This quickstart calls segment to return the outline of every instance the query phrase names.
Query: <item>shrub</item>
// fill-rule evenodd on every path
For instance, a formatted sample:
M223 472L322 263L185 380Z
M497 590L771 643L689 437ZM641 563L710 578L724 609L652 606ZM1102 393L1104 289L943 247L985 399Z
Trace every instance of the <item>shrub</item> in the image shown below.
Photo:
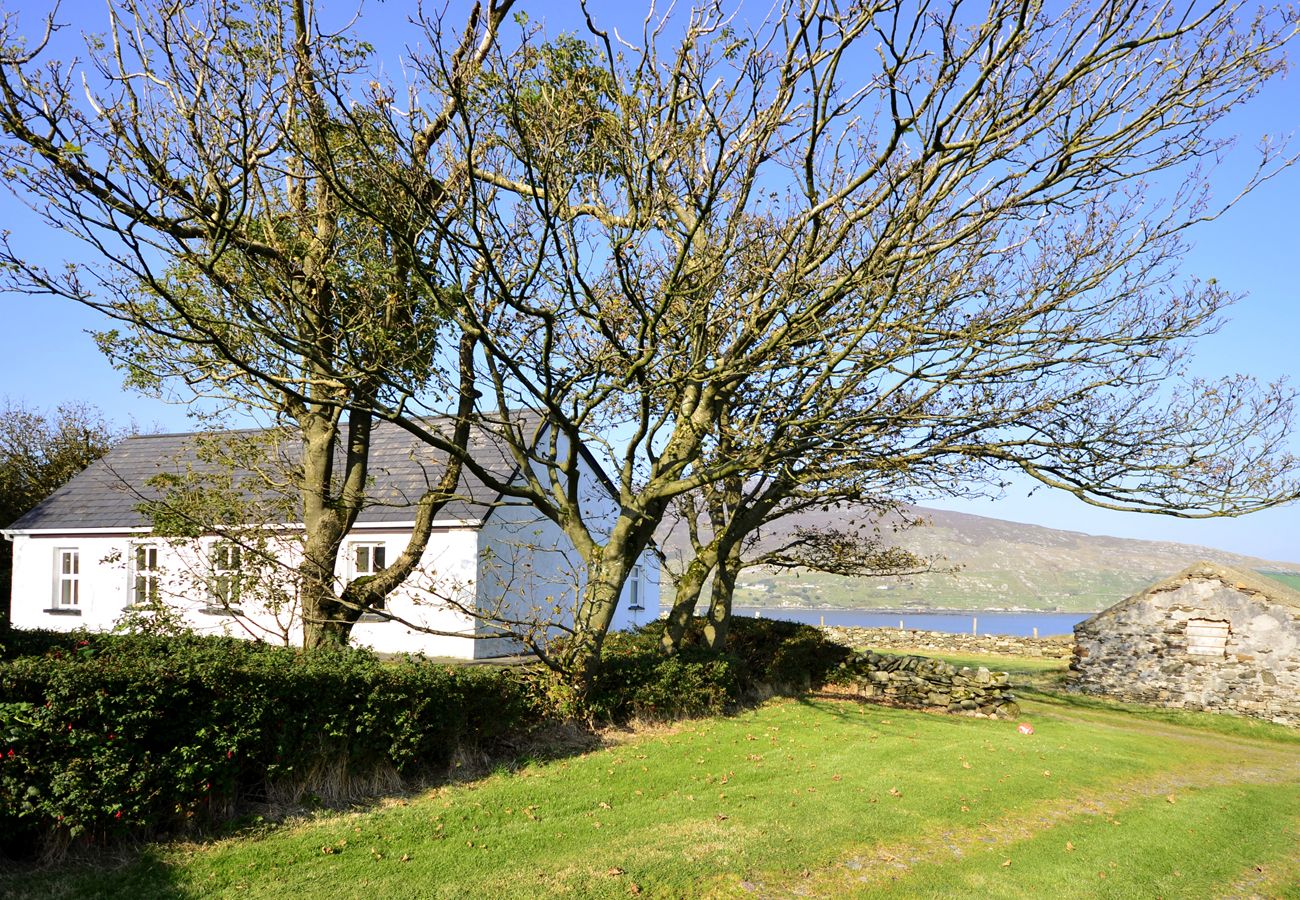
M304 653L226 638L83 635L69 642L32 637L27 646L45 646L45 653L0 662L0 849L25 854L72 840L90 841L172 832L228 817L239 802L264 798L273 788L310 790L313 778L358 779L425 774L447 765L457 749L523 731L546 716L515 671L493 667L445 667L422 661L387 663L364 651Z
M771 691L803 690L821 682L851 654L847 648L827 641L818 628L793 622L765 619L734 619L725 652L716 654L703 647L703 619L694 619L688 627L678 655L665 657L659 647L665 622L656 621L630 632L608 634L602 656L602 671L586 699L586 714L593 719L618 722L634 716L663 719L716 714L741 697Z
M587 714L596 720L618 722L634 717L663 720L720 713L740 695L742 687L737 662L733 656L706 654L693 647L674 657L665 657L659 648L658 635L648 628L635 632L613 633L607 636L603 651L601 671L587 698Z
M813 626L784 620L733 618L725 651L738 667L737 676L741 693L749 693L765 689L800 690L819 684L851 654L850 649L826 640L821 630ZM681 653L685 659L703 653L705 619L695 617L688 625L683 637ZM639 638L657 649L665 624L662 620L647 624L637 632Z
M447 767L457 751L512 738L573 709L557 676L539 669L438 665L417 659L386 662L363 650L301 652L230 638L9 631L0 638L0 851L24 855L65 845L180 832L229 818L243 803L287 794L293 797L358 784L385 787ZM700 621L693 622L679 654L665 658L659 646L663 622L606 637L601 673L584 698L583 714L592 721L619 722L634 717L661 719L717 714L738 699L766 688L796 689L820 682L849 652L824 640L817 628L772 620L736 620L726 653L714 654L702 647Z

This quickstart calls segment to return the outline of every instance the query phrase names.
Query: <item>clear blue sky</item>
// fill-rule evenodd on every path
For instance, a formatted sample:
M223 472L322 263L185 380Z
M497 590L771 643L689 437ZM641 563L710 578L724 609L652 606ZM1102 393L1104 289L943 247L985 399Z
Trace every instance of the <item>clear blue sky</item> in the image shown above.
M1295 167L1240 203L1227 216L1191 234L1195 246L1181 266L1186 274L1214 278L1230 289L1248 294L1232 311L1224 329L1198 344L1197 373L1208 376L1244 372L1268 381L1289 375L1297 368L1300 315L1297 269L1300 263L1300 167ZM99 406L113 420L174 431L191 427L184 408L160 403L123 390L120 378L100 356L88 332L105 326L99 315L69 302L0 294L0 394L32 407L49 408L68 400L84 400ZM1194 521L1097 510L1069 497L1040 490L1030 497L1026 486L1012 489L1000 500L934 504L967 512L1094 533L1201 544L1273 559L1300 563L1300 504L1236 519ZM1250 163L1250 151L1261 133L1284 134L1300 129L1300 74L1276 82L1227 125L1241 139L1237 154L1225 162L1215 179L1225 197L1240 180L1240 166ZM80 259L86 251L78 244L48 230L8 194L0 192L0 226L12 232L14 244L47 265L58 266L63 259ZM521 3L534 19L550 19L551 28L573 26L573 4ZM92 31L104 16L102 3L63 3L62 20L87 23ZM369 8L390 27L409 5L391 2ZM26 27L36 24L31 11L48 5L20 2ZM1300 60L1299 43L1290 54Z

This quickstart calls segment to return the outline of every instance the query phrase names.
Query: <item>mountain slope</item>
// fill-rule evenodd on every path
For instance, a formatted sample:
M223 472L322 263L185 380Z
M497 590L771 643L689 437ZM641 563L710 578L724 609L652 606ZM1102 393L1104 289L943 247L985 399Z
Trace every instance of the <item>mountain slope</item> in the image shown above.
M1300 564L1276 562L1193 545L1091 535L955 512L917 507L912 512L928 521L923 525L890 534L891 520L880 525L890 542L925 556L938 556L937 566L959 570L896 578L848 578L812 572L780 572L752 569L742 573L737 585L736 604L746 606L786 605L918 609L1021 609L1087 612L1102 609L1201 559L1248 570L1300 574ZM772 543L795 527L841 524L853 514L840 509L796 516L765 533L763 544ZM663 541L671 556L684 542L670 532Z

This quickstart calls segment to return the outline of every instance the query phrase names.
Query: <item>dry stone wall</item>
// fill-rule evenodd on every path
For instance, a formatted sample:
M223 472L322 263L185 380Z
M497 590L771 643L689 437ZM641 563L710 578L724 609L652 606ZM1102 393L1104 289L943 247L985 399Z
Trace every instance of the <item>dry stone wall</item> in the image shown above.
M1266 719L1283 724L1300 725L1300 606L1275 601L1249 583L1221 577L1199 577L1195 575L1156 586L1076 626L1076 652L1071 666L1073 687L1085 692L1179 708L1228 712Z
M951 634L942 632L911 629L874 628L827 626L822 629L830 640L855 649L880 649L919 650L956 653L994 654L1019 657L1064 659L1071 656L1073 643L1069 637L1050 637L1038 638L992 635Z
M894 656L868 650L858 652L843 665L833 683L863 698L898 706L941 709L953 713L990 716L1014 717L1020 713L1010 689L1006 672L992 672L986 668L955 667L941 660L914 655Z

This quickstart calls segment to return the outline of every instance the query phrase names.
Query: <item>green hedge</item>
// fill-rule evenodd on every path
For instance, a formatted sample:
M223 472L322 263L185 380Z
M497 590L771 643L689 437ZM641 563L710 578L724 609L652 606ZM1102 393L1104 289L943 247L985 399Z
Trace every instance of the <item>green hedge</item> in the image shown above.
M770 690L799 691L821 683L852 653L846 647L826 641L820 629L794 622L766 619L733 619L725 653L717 654L704 649L704 620L696 618L687 626L678 655L665 658L659 650L665 622L659 619L633 631L608 634L602 657L602 671L588 699L588 712L598 719L621 721L633 716L667 719L716 714L741 697Z
M220 821L278 789L313 792L325 780L405 779L446 769L456 751L515 737L562 714L565 692L555 676L538 667L444 666L421 660L382 661L364 650L302 652L229 638L13 632L0 634L0 854L26 856L74 841L84 843L177 833ZM585 715L596 721L619 722L634 717L665 719L716 714L761 686L797 689L819 681L848 653L808 626L769 620L737 620L727 653L713 655L701 646L701 624L693 623L679 655L666 658L659 649L662 623L606 637L601 674L585 699Z
M307 783L319 777L366 779L390 772L407 776L445 766L457 748L516 734L546 718L534 691L516 671L495 667L446 667L423 662L390 663L363 651L304 653L226 638L152 638L84 634L50 639L44 655L16 657L0 664L0 850L26 855L38 846L70 840L101 841L121 836L167 833L226 817L240 802L262 798L273 786Z

